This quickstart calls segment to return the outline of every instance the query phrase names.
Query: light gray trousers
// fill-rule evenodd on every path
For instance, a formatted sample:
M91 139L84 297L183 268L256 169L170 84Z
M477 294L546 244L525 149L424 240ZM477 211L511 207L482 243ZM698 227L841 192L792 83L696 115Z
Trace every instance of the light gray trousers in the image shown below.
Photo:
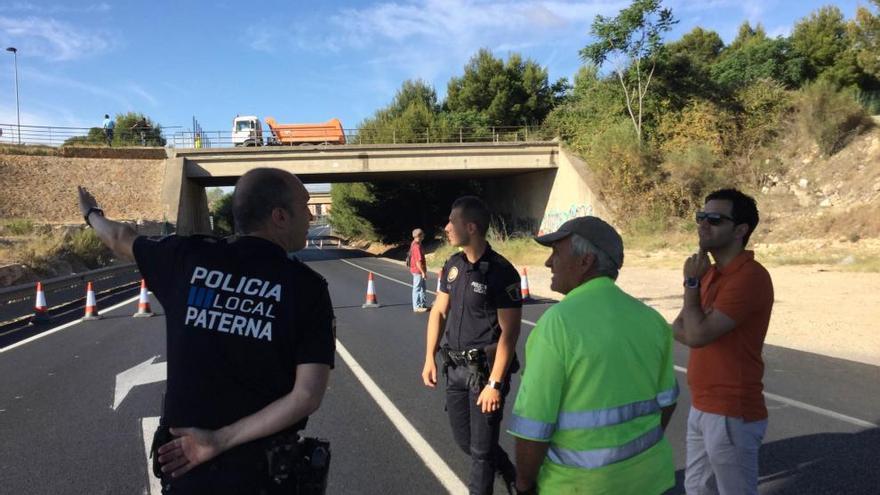
M739 418L724 416L703 412L691 407L688 418L685 486L687 495L756 495L758 476L758 454L767 426L767 420L746 422Z

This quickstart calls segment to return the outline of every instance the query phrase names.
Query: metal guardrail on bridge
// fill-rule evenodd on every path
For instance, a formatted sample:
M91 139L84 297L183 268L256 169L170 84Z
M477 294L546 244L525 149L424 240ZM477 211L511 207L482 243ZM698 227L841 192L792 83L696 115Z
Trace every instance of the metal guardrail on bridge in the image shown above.
M543 141L548 139L543 127L535 126L491 126L489 127L431 128L403 131L391 129L351 128L343 129L346 144L391 144L474 143ZM179 131L172 134L168 143L175 148L226 148L242 145L233 141L233 131ZM261 138L255 141L264 145L273 145L272 130L264 129Z
M99 142L84 142L94 128L103 133L101 127L75 127L53 126L21 125L4 123L0 123L0 144L12 145L17 144L27 145L60 146L72 138L83 138L83 144L101 145L105 143L103 139ZM142 146L163 146L160 138L168 142L168 133L182 128L178 126L168 127L162 126L158 135L152 130L114 129L114 135L127 142Z

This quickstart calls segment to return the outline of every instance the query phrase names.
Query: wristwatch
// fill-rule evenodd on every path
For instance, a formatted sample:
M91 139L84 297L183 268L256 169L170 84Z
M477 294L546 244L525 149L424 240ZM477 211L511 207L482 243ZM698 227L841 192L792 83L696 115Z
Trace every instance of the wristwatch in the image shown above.
M696 289L700 287L700 279L696 277L686 277L684 281L684 287L691 289Z
M96 213L102 216L104 216L104 211L100 208L94 206L89 208L89 209L84 216L85 222L89 227L92 227L89 218L91 214Z
M503 383L495 380L489 379L486 385L496 390L501 390Z

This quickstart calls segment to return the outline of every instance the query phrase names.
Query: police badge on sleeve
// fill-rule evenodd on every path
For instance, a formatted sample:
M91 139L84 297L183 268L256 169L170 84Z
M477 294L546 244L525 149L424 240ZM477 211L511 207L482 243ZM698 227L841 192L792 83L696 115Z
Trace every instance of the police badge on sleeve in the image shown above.
M521 292L521 288L519 283L515 283L506 287L505 290L511 301L520 301L522 297Z

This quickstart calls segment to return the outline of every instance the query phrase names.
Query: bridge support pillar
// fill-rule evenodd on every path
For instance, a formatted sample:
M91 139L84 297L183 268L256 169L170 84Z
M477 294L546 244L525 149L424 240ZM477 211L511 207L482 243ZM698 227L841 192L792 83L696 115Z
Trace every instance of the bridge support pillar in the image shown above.
M176 233L186 235L211 232L207 199L205 188L194 181L186 177L186 168L187 164L185 158L170 158L165 161L165 171L162 192L162 200L167 220L176 223Z
M487 183L487 199L492 209L503 217L508 231L525 231L535 234L555 231L565 221L579 216L590 215L599 216L611 221L606 210L602 207L592 185L593 181L585 163L567 150L560 148L557 168L549 170L533 172L515 176L493 179Z

